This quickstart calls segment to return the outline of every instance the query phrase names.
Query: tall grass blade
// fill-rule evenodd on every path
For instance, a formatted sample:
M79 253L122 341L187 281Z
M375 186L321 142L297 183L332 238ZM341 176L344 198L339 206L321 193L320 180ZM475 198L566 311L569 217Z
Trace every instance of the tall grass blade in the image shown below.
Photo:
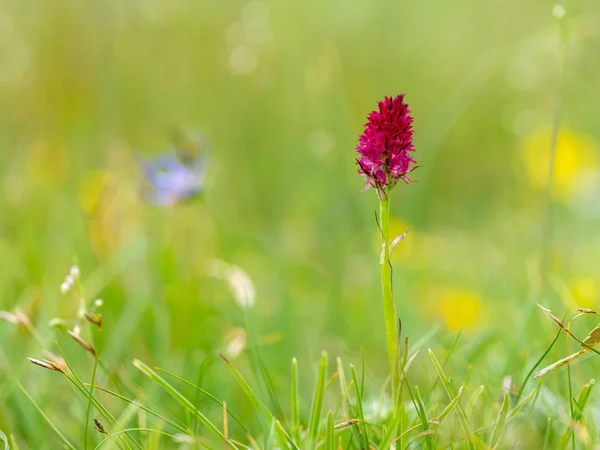
M584 385L580 393L576 402L577 409L575 417L576 421L581 421L583 418L583 411L587 403L592 389L595 383L595 379L591 379L588 383Z
M574 436L573 429L578 421L582 425L584 425L583 420L583 411L586 405L589 398L590 393L595 381L593 378L590 382L584 385L577 399L571 398L571 406L573 409L572 422L572 426L567 428L564 433L561 439L561 448L566 447L570 436Z
M430 357L440 380L451 402L456 396L453 389L439 362L431 349L428 349ZM472 443L474 437L465 413L461 405L458 403L456 409L458 417L466 437L469 448L473 448Z
M84 446L85 450L89 449L88 448L88 436L89 434L88 427L90 423L90 417L92 405L93 391L95 382L99 356L96 353L94 356L94 362L92 374L91 383L89 387L89 393L87 405L85 422L84 439Z
M516 397L515 401L517 402L519 401L527 382L531 377L537 368L548 354L551 350L560 336L561 331L560 327L555 336L549 345L544 352L536 362L531 368L525 377L522 383L521 382L521 387Z
M291 407L291 419L292 435L295 442L299 442L300 426L299 408L298 393L298 363L295 357L292 359L291 374L291 397L290 401Z
M297 444L294 440L287 432L279 420L276 420L275 425L275 427L279 435L284 437L287 442L291 447L292 449L296 450L300 450L299 446Z
M3 443L4 441L4 450L10 450L10 448L7 436L1 431L0 432L0 439Z
M459 389L458 393L455 398L450 401L450 402L438 417L437 420L437 425L438 427L441 423L450 412L457 406L461 396L464 391L462 385Z
M114 433L107 437L98 444L93 450L97 450L101 448L104 444L113 439L117 436L122 434L126 434L135 431L140 432L153 433L162 435L167 436L175 440L177 439L177 436L167 432L160 430L153 429L147 428L128 428ZM202 447L206 448L205 446Z
M420 394L419 387L415 385L415 390L414 399L417 410L422 422L423 428L427 432L430 428L430 421L424 404ZM426 441L427 447L431 450L434 448L431 434L426 434ZM459 391L459 397L462 391Z
M326 378L328 361L327 353L323 352L321 358L312 406L308 433L308 449L312 449L316 446L320 423L324 394L324 390Z
M19 448L17 444L16 440L13 433L12 435L11 433L10 438L10 444L12 447L12 448L8 450L19 450Z
M279 401L279 397L276 391L271 378L263 360L259 344L252 330L250 314L249 308L244 308L244 317L251 345L251 366L257 380L262 383L266 391L270 404L271 409L275 412L272 414L282 420L284 420L283 410Z
M538 389L534 388L529 395L511 410L509 411L507 419L507 422L509 422L515 418L519 412L535 398L536 398L539 391Z
M220 400L211 393L192 383L184 378L165 369L159 368L157 366L156 370L166 374L197 390L197 392L207 397L222 408L224 407L224 402ZM247 433L249 434L249 431L241 419L239 418L228 408L227 411L228 416L234 419L239 426ZM195 405L197 402L197 396L194 403Z
M504 428L506 421L509 403L509 393L505 392L504 398L492 434L489 446L493 449L497 447L503 434Z
M141 404L137 400L132 400L122 395L103 387L96 385L94 389L99 390L124 401L131 404L135 404L139 409L143 410L156 417L164 421L184 433L187 433L189 430L182 425L172 420Z
M50 419L43 411L27 391L18 381L16 383L20 389L38 411L43 418L62 440L66 447L72 450L77 450L64 434L56 427ZM6 445L8 445L6 442L5 440Z
M255 408L262 417L261 417L264 428L274 430L277 434L280 442L285 448L285 443L288 439L287 433L281 433L279 428L275 426L276 419L268 408L258 397L248 383L230 361L222 355L220 355L228 366L244 392Z
M475 405L485 390L485 386L484 385L480 385L473 393L469 399L465 408L465 414L469 417L472 413L475 406Z
M225 437L221 431L181 393L157 373L144 363L137 359L133 361L133 365L145 375L159 384L164 389L179 403L188 411L197 417L203 425L207 427L219 440L224 441ZM230 441L229 444L234 448L238 448Z
M273 422L274 418L271 412L265 404L261 401L253 390L247 382L243 377L231 363L225 357L221 355L221 356L228 366L244 392L255 408L262 416L263 424L270 427Z
M335 432L334 425L333 414L330 409L327 416L327 422L326 445L326 450L335 450Z
M356 404L357 405L358 417L360 421L359 426L361 434L362 445L361 448L369 449L370 445L367 427L364 417L364 413L362 401L362 395L359 383L358 382L354 366L351 363L350 370L352 379L355 386Z
M570 426L567 430L571 435L572 439L571 441L572 445L572 449L575 450L575 435L574 431L575 423L575 411L573 403L573 398L574 400L572 388L571 370L571 366L569 364L567 367L568 390L569 396L569 402L571 418L571 422ZM566 345L568 350L568 334L566 337L567 341Z

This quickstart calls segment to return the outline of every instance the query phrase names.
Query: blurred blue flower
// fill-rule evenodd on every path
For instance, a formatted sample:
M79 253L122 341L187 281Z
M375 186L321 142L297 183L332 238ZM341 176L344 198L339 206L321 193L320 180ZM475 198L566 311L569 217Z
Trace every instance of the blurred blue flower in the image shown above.
M179 152L179 157L168 155L162 155L152 159L142 161L142 168L150 185L148 200L151 204L159 206L168 206L177 204L194 197L201 193L204 189L205 177L208 164L208 157L205 151L192 158Z

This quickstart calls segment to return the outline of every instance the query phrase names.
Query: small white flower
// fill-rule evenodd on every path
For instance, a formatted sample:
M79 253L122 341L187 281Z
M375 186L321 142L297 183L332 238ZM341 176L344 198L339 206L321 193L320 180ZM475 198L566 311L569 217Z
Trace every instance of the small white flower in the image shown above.
M241 354L244 349L246 345L247 337L245 330L239 328L235 328L229 335L227 339L227 345L225 353L229 358L235 358Z
M97 299L94 301L94 305L96 308L100 308L99 307L103 306L103 300L101 299Z
M65 281L61 284L60 289L61 293L64 295L70 291L71 285Z
M80 335L81 330L79 326L77 325L75 325L72 331L74 334L79 335Z
M49 321L48 323L50 327L56 327L64 325L64 321L62 319L58 318L54 318L50 320Z
M74 279L75 279L79 278L80 274L80 270L77 265L73 265L70 270L69 275Z
M565 6L558 4L554 6L552 12L555 17L559 19L561 19L565 16L566 12Z
M214 260L209 263L209 272L211 276L226 281L237 304L243 308L248 308L254 305L256 296L254 284L248 274L240 267L233 265L221 260Z

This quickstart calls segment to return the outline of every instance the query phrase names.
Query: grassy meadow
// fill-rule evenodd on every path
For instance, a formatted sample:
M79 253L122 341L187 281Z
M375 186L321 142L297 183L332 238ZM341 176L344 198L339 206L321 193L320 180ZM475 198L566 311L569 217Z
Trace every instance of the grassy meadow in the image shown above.
M409 1L142 0L89 2L74 0L21 1L0 0L0 417L0 449L335 449L339 448L516 449L600 449L600 391L594 388L600 358L592 354L533 381L532 373L579 350L579 344L600 321L595 314L578 315L577 308L598 309L600 230L600 3L589 0L550 1ZM377 196L357 173L355 149L366 118L383 97L403 93L414 117L415 183L397 185L391 198L391 232L395 236L409 230L392 255L395 303L402 324L400 404L392 402L379 273L380 235L376 224ZM201 196L170 206L149 205L140 160L172 153L173 129L202 134L209 164ZM537 304L549 309L574 336L569 336ZM44 368L29 362L28 358L59 365ZM60 288L74 265L69 290Z

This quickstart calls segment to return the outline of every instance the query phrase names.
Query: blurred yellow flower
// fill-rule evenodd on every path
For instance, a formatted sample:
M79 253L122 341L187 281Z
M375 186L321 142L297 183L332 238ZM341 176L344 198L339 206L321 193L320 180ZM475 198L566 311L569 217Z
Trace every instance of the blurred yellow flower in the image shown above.
M67 151L64 147L45 140L38 140L27 149L25 162L27 174L30 182L48 184L62 181L66 177L69 161Z
M93 249L98 255L105 255L115 250L117 246L131 238L139 227L139 210L135 207L138 203L136 194L132 189L109 172L94 172L86 179L81 188L79 198L81 207L88 216L88 228Z
M460 329L466 330L476 328L482 324L484 320L484 306L480 297L474 293L455 289L446 289L439 292L438 303L439 307L438 312L449 330L456 331Z
M556 149L554 169L553 189L552 196L558 200L569 201L579 186L580 180L580 175L586 171L593 171L598 170L595 141L587 135L575 134L568 130L562 130L559 135ZM551 131L548 127L532 133L523 144L523 154L525 165L532 187L538 190L543 190L548 184L548 169L551 138Z
M589 278L580 278L575 280L569 284L569 288L574 304L569 306L580 308L594 309L598 292L596 279L587 277Z

